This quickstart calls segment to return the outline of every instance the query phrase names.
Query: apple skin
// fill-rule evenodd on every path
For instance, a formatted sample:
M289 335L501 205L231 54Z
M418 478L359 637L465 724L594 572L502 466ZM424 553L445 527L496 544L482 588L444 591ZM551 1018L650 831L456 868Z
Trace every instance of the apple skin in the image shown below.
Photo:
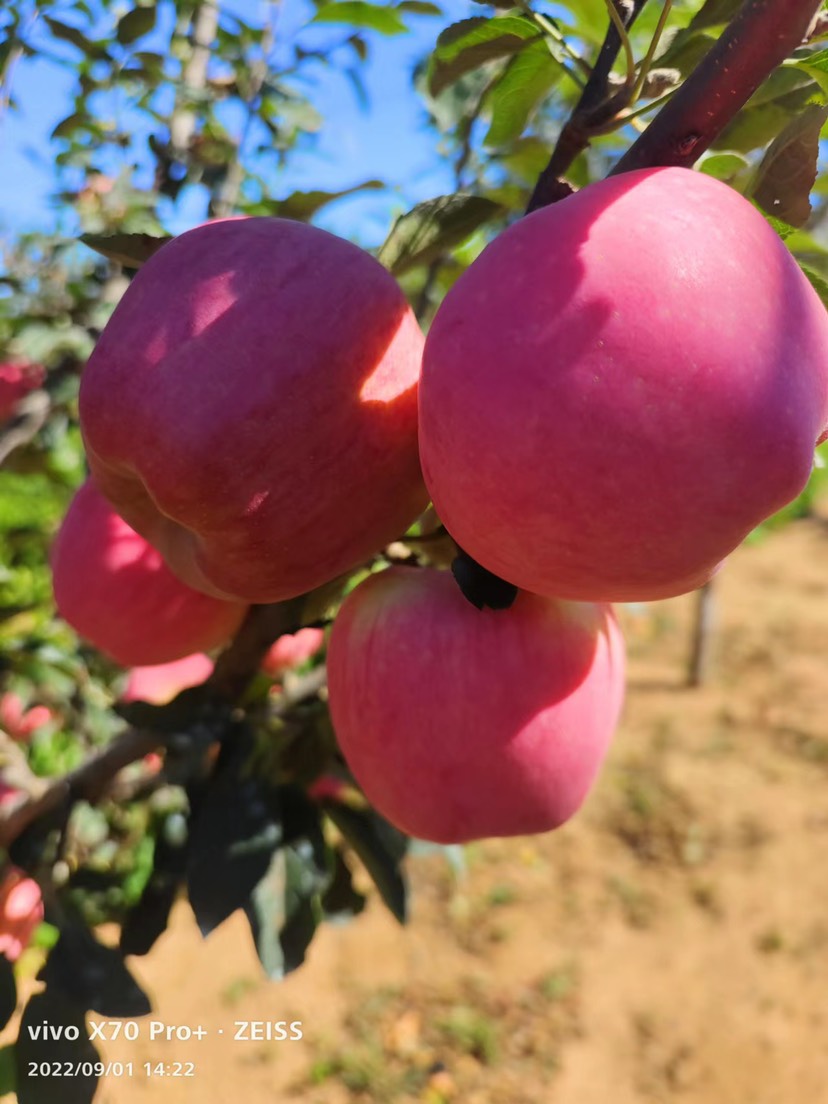
M245 604L209 597L183 584L167 567L160 554L118 516L91 480L87 480L74 496L51 550L54 595L58 611L77 633L117 663L126 667L162 664L225 644L235 633L248 610Z
M263 659L261 666L266 673L275 677L304 663L318 653L324 644L325 634L323 628L305 627L292 634L284 634L273 643Z
M417 455L417 395L424 336L396 281L375 259L351 243L303 223L258 217L221 220L200 226L167 243L140 270L111 317L82 376L80 418L92 474L117 511L163 554L170 567L188 584L207 593L256 603L290 599L344 573L404 532L428 502Z
M0 362L0 422L12 417L20 400L31 391L41 386L45 378L45 370L43 366L26 362Z
M214 667L213 661L204 653L196 653L172 662L156 665L135 667L130 671L125 688L121 696L121 701L129 702L138 700L160 705L165 704L170 701L185 689L202 684L212 672Z
M625 658L623 641L610 606L557 601L521 592L510 610L478 611L462 595L450 573L424 568L395 567L364 580L346 599L334 623L327 652L329 703L333 726L346 761L369 801L397 827L415 837L441 843L457 843L479 838L547 832L562 824L580 808L598 771L618 719L623 699Z
M801 492L810 474L815 444L828 428L828 313L778 236L751 203L717 180L687 169L664 168L614 176L517 222L491 243L456 283L438 310L426 343L420 393L420 445L424 475L438 513L455 540L488 570L530 592L579 600L642 601L673 596L699 587L754 527Z

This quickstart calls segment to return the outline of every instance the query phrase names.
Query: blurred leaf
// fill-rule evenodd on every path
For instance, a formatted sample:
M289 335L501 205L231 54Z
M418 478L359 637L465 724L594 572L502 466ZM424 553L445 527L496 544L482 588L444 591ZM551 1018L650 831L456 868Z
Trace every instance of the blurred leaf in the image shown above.
M261 780L251 774L248 765L250 743L248 738L225 742L214 773L192 818L187 864L187 885L190 903L202 934L206 936L246 902L267 871L273 854L283 839L281 818Z
M823 50L816 53L812 53L803 58L799 59L791 64L814 79L824 91L828 92L828 50Z
M16 1068L16 1049L13 1043L0 1048L0 1097L6 1094L15 1093L17 1083Z
M442 16L443 12L440 6L427 0L402 0L397 5L398 10L408 12L415 14L431 16Z
M326 802L324 806L325 812L360 859L374 882L384 903L400 923L405 923L407 918L407 885L401 864L408 847L408 838L372 809L359 810L336 802Z
M155 26L156 16L156 8L154 3L148 6L136 7L125 14L118 22L116 30L116 36L119 43L126 45L151 32Z
M0 1030L5 1028L15 1011L17 1002L17 992L13 965L4 954L0 954Z
M120 931L119 948L123 955L146 955L167 927L172 907L185 880L186 862L186 845L177 846L162 836L156 843L153 868L140 899L127 915Z
M82 234L79 239L87 246L111 260L128 268L138 268L163 246L167 241L172 240L170 236L157 236L144 233L117 233L115 234Z
M69 43L79 49L88 57L95 60L110 60L107 52L101 44L90 40L79 29L61 22L47 15L43 15L44 20L55 38Z
M394 35L406 32L407 27L394 8L372 4L364 0L338 0L320 7L312 19L311 23L327 23L346 24L356 28L374 30L385 35Z
M279 801L285 812L285 844L273 855L267 871L251 893L245 908L262 966L271 978L280 978L301 965L322 914L320 895L328 887L330 880L326 845L322 834L318 809L299 788L287 786L279 789Z
M326 920L336 923L353 918L364 910L366 903L366 898L354 888L352 873L340 850L336 849L334 853L334 869L331 881L321 900L322 907Z
M821 96L819 86L794 69L782 67L772 74L725 129L714 144L714 148L744 153L760 148L771 142L785 125L810 102Z
M129 972L119 951L98 943L90 931L78 921L72 920L61 927L60 936L38 976L52 992L58 991L80 1009L114 1017L134 1017L146 1015L152 1010L149 999Z
M432 95L436 96L466 73L490 61L511 56L521 50L532 40L540 38L540 31L530 20L517 16L493 17L472 17L451 25L440 34L430 63L429 88Z
M451 248L462 243L477 229L497 216L503 209L500 204L479 196L457 194L450 196L442 196L419 204L409 212L397 219L388 237L378 252L378 259L397 277L415 266L429 263Z
M804 226L811 214L810 194L817 176L817 163L821 130L828 117L828 107L809 105L786 126L771 143L757 169L748 194L767 212L795 227Z
M89 1039L83 1011L54 991L49 989L31 997L24 1009L15 1050L17 1073L17 1104L90 1104L96 1093L98 1077L94 1072L84 1073L84 1063L89 1071L99 1059L99 1054ZM64 1063L70 1063L75 1075L51 1077L40 1074L41 1064L64 1073ZM72 1035L77 1031L78 1039L66 1039L67 1028ZM30 1066L38 1070L36 1075L30 1075ZM44 1033L44 1023L52 1030Z
M503 146L521 136L532 113L556 83L561 73L560 67L551 55L544 40L533 42L510 61L504 73L493 86L489 94L489 100L492 110L492 121L483 144L490 147Z
M701 7L690 23L690 28L695 30L723 25L730 21L742 5L743 0L705 0Z

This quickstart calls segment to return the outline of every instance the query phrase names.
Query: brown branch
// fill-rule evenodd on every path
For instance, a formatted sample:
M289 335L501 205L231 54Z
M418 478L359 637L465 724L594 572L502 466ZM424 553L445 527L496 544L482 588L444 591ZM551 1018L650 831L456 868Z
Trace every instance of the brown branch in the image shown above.
M527 209L527 213L567 197L573 190L560 179L581 152L587 148L597 128L602 128L625 104L630 91L624 87L613 92L610 85L610 76L622 44L621 38L614 22L611 19L605 38L590 76L572 113L562 129L548 164L538 179ZM635 0L629 5L613 0L626 29L630 28L648 0Z
M806 38L822 0L745 0L741 9L706 56L612 170L612 174L658 166L691 166L709 147L764 81Z
M46 422L49 414L51 403L48 393L42 389L28 393L18 401L13 419L6 425L0 427L0 464L2 464L14 450L27 444L34 438Z
M218 28L219 8L217 0L204 0L196 7L191 24L191 53L182 71L182 79L185 97L188 91L201 92L206 85L208 63L210 58ZM196 116L192 109L181 102L180 96L170 122L170 144L175 158L186 164L190 144L195 130Z

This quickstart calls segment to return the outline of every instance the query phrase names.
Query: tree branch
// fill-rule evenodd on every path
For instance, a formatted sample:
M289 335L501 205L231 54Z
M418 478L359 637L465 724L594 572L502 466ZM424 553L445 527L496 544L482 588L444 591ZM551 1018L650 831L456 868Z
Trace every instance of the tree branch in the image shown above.
M573 190L560 179L579 154L588 147L594 128L603 126L624 104L629 91L626 87L613 93L610 86L610 75L622 45L621 37L614 21L610 20L605 38L589 78L569 119L563 126L548 164L538 179L527 209L527 213L566 197ZM614 0L620 19L628 31L648 0L635 0L626 4Z
M706 56L612 170L612 174L658 166L691 166L709 147L764 81L806 38L822 0L745 0L741 9Z

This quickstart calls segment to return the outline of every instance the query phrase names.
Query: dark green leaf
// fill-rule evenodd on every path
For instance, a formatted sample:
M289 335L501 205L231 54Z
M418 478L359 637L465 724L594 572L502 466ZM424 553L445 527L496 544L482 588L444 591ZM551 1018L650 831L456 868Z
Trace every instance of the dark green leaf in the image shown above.
M450 196L442 196L419 204L408 213L398 218L378 254L379 259L394 275L400 275L418 265L430 263L444 252L460 244L479 228L504 211L500 204L479 196L457 194Z
M59 992L79 1009L94 1011L104 1016L121 1017L144 1016L152 1010L146 995L129 972L119 951L99 943L81 922L72 920L61 928L61 934L39 975L52 992Z
M756 171L749 194L768 213L792 226L799 227L806 223L811 213L810 194L816 180L820 133L828 117L828 108L809 105L778 134L765 153Z
M0 954L0 1030L5 1028L15 1011L17 1002L17 993L13 965L4 954Z
M170 236L155 236L145 233L119 234L82 234L80 240L87 246L111 260L128 268L138 268L168 241L172 240Z
M492 17L473 17L451 25L440 34L432 57L428 83L431 95L436 96L466 73L494 60L509 57L520 51L530 42L541 37L539 29L530 20L517 16Z
M184 882L186 866L186 846L173 846L162 836L156 844L153 869L139 901L126 917L120 933L119 947L122 955L146 955L157 939L167 928L171 909Z
M335 923L350 919L363 911L367 899L354 888L352 873L341 852L338 848L334 853L334 868L331 882L321 901L325 919Z
M301 965L322 914L319 898L330 882L327 848L322 833L318 809L299 788L286 786L279 789L279 802L285 813L285 845L274 854L266 873L253 890L245 908L261 963L270 977L279 978Z
M347 842L352 847L373 880L383 901L398 921L404 924L407 918L407 885L401 864L408 847L408 838L372 809L359 810L333 801L325 803L325 811Z
M260 779L249 773L248 764L250 746L248 740L234 740L225 744L215 770L192 819L187 864L187 883L189 899L202 934L206 936L246 902L269 868L273 854L283 841L281 819L271 795L265 789Z
M89 39L78 29L46 15L44 19L55 38L65 41L79 49L88 57L95 60L109 60L109 55L100 43L94 42Z
M489 100L492 110L492 122L483 143L487 146L496 147L504 146L522 135L530 116L557 81L562 70L550 53L543 39L531 43L510 61L504 73L493 86L489 94Z
M156 17L156 8L154 3L149 6L135 8L122 16L117 25L116 36L121 45L127 45L152 31L155 25Z
M17 1079L16 1072L16 1049L13 1043L0 1048L0 1097L16 1092Z
M51 133L51 138L64 138L70 135L84 123L86 116L79 113L73 113L62 120L57 124Z
M731 20L742 5L743 0L706 0L690 23L690 28L697 30L724 25Z
M326 4L319 9L314 16L310 23L325 23L346 24L356 28L373 30L385 35L393 35L404 33L408 29L396 10L390 7L375 5L363 0L338 0L335 2Z
M90 1063L92 1070L99 1059L98 1052L89 1039L83 1011L56 992L48 989L31 998L24 1009L15 1050L18 1104L90 1104L96 1093L99 1077L93 1072L84 1072L84 1063ZM40 1072L41 1063L63 1074L65 1063L70 1063L76 1076L43 1076ZM77 1033L77 1039L67 1038L67 1030L70 1035ZM37 1076L30 1073L32 1066L38 1070Z

